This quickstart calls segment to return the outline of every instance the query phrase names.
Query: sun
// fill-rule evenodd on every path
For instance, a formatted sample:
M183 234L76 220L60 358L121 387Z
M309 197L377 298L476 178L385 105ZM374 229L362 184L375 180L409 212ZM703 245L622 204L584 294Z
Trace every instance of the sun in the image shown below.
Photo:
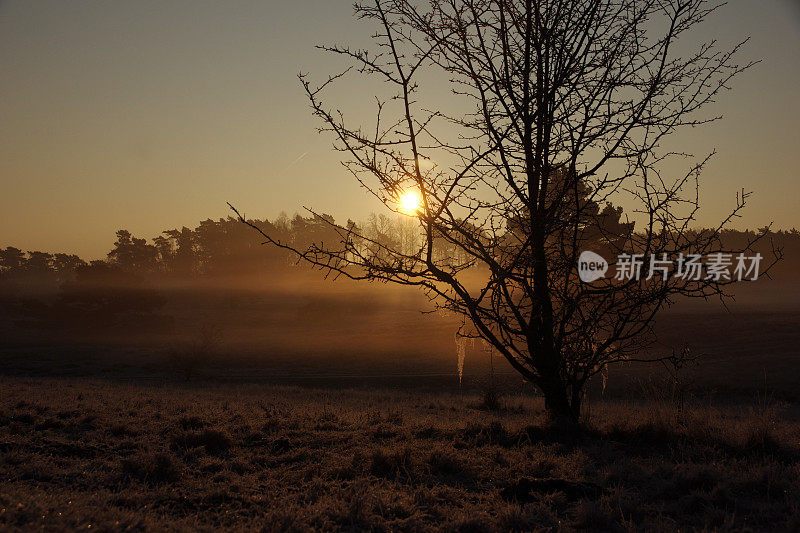
M417 190L410 190L400 194L399 200L400 210L406 214L411 215L415 214L422 206L422 198Z

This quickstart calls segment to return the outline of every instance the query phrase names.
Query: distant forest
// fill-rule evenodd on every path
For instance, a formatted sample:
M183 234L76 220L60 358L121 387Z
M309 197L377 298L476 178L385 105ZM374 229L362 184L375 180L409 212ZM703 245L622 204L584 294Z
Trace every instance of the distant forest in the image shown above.
M297 266L296 259L291 253L272 246L263 246L259 235L253 229L230 217L216 220L208 219L193 229L186 227L168 230L149 240L135 236L124 228L116 232L116 237L105 260L87 261L74 254L24 250L11 246L0 250L0 279L7 281L46 280L65 282L72 278L76 272L95 270L107 272L114 270L148 277L186 278L224 276L275 271ZM249 220L271 236L296 248L303 248L312 243L337 243L340 239L332 227L333 217L326 215L307 217L296 215L292 218L282 214L274 220ZM347 224L377 243L401 247L409 251L418 244L417 231L412 219L373 214L360 226L349 220Z
M193 229L186 227L168 230L149 240L134 236L129 230L119 230L105 260L86 261L74 254L27 251L11 246L0 250L0 280L5 285L30 282L61 284L72 280L77 274L112 281L110 277L127 274L149 279L185 279L234 276L243 274L268 273L298 266L291 252L274 247L262 245L260 237L254 230L232 217L215 220L207 219ZM337 245L340 239L330 225L335 220L329 215L306 217L295 215L292 219L283 214L272 221L267 219L250 221L266 233L298 249L303 249L313 242ZM420 245L417 226L410 217L391 217L373 214L361 225L350 220L346 223L374 243L389 245L413 253ZM800 248L800 230L771 232L771 243L784 249L786 262L792 263L797 259ZM723 246L730 248L741 246L756 235L756 231L725 230L722 236ZM437 242L438 255L453 257L457 250L443 242ZM769 254L769 245L765 239L761 244Z

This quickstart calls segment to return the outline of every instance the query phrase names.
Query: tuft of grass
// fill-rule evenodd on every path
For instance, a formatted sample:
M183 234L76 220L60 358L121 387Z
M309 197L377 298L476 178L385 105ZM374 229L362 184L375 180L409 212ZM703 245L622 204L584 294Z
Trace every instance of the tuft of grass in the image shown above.
M186 432L180 434L173 437L171 443L173 450L185 452L194 448L202 448L210 455L221 455L227 453L233 445L232 440L224 433L220 431L212 429L207 429L202 431Z
M55 430L61 429L65 426L62 422L57 419L53 418L48 418L43 421L36 424L34 428L36 431Z
M613 511L599 501L581 500L574 506L574 520L571 526L577 529L586 529L594 531L603 531L614 530L615 517Z
M465 427L462 433L462 436L467 445L476 447L490 445L497 445L505 447L511 446L519 440L512 436L500 420L494 420L487 424L470 424Z
M465 466L462 461L457 458L453 453L441 449L431 452L428 458L427 463L432 474L440 476L446 476L455 477L467 474L468 470Z
M483 390L481 402L477 405L478 409L495 412L503 409L503 405L500 393L496 387L485 387Z
M141 481L155 484L170 483L176 482L180 476L179 470L172 457L163 453L158 453L153 455L142 454L132 458L126 458L121 461L121 469L123 474L128 477L135 478Z
M389 450L379 449L373 452L370 461L369 471L373 476L393 479L400 477L411 478L413 473L412 456L410 448L403 448L398 450Z
M117 423L108 428L108 432L111 436L118 437L122 437L135 436L138 434L137 431L130 429L126 424L122 423Z
M36 417L29 413L21 413L13 415L8 419L12 422L15 422L19 424L32 425L36 422Z
M188 417L183 415L178 421L178 425L184 430L198 430L203 428L206 424L203 420L198 417L194 416Z

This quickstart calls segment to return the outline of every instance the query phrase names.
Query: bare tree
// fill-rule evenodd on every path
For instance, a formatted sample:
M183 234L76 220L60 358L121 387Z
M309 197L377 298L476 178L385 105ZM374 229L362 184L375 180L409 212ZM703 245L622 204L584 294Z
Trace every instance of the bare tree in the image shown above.
M743 43L722 51L714 41L697 43L697 27L721 6L702 0L431 0L425 4L408 0L380 0L355 6L356 15L376 25L371 50L328 45L320 48L353 62L350 68L315 87L302 73L300 77L314 112L335 139L335 148L346 154L344 165L388 210L414 216L423 238L413 253L370 241L352 225L335 227L339 242L316 243L302 250L265 234L266 242L295 251L301 258L340 276L421 286L436 305L465 317L461 334L483 339L540 389L553 418L571 423L578 421L584 384L608 365L622 361L658 360L645 349L654 341L651 327L655 314L679 295L699 297L724 294L730 278L707 276L695 280L681 275L674 263L665 275L581 282L576 272L580 252L589 249L605 255L640 254L645 274L660 258L720 251L720 230L742 210L747 195L741 192L730 215L714 229L693 231L699 204L699 174L711 155L697 159L661 148L666 138L685 127L701 125L719 118L698 113L738 74L752 65L734 60ZM391 88L385 99L376 99L376 123L364 128L347 124L343 113L324 104L324 92L348 75L377 77ZM449 86L451 97L430 110L420 103L424 87ZM410 214L403 197L411 191L420 197L420 206ZM638 227L625 220L611 201L627 205ZM668 177L666 169L680 167L671 161L685 160L681 173Z

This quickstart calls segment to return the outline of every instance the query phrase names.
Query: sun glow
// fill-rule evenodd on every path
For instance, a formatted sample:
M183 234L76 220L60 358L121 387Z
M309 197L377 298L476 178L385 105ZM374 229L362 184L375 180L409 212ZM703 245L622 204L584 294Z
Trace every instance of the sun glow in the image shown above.
M413 215L422 207L422 199L419 192L416 190L410 190L400 194L399 201L400 209L404 214Z

